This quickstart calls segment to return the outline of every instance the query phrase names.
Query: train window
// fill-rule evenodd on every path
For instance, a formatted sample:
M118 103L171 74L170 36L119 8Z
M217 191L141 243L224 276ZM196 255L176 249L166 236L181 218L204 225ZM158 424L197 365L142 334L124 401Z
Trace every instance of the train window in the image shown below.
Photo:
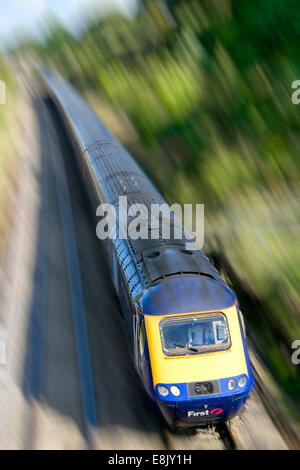
M140 355L141 357L144 353L144 351L146 336L145 325L143 319L140 324L139 335L139 349Z
M168 355L174 355L191 354L224 350L229 349L231 345L230 337L227 320L224 314L218 312L217 314L199 315L184 317L179 317L171 320L167 319L163 320L160 324L161 337L164 353Z

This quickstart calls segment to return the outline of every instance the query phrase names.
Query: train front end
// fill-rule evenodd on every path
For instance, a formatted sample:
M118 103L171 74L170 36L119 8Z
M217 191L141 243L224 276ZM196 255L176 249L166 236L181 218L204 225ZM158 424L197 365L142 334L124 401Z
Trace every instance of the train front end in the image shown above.
M145 316L149 355L153 385L153 395L160 412L169 425L176 428L196 426L206 423L225 421L237 414L246 400L253 385L253 377L245 337L245 330L242 315L236 303L229 307L212 311L204 311L166 315L149 315Z

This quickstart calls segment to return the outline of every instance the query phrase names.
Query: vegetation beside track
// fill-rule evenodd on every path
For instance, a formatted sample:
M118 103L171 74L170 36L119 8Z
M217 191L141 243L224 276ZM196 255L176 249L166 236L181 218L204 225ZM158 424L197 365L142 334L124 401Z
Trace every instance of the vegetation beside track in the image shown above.
M3 57L0 54L0 80L4 83L5 89L5 103L0 104L0 140L1 144L0 157L0 260L2 254L6 233L12 217L11 210L11 200L16 183L15 179L16 149L16 136L18 127L17 123L16 108L16 102L17 86L8 65Z

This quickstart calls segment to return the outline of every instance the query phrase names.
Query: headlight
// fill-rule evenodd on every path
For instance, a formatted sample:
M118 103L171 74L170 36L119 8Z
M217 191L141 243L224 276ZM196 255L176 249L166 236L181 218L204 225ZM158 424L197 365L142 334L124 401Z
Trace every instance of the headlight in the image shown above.
M159 385L157 388L158 393L163 396L166 397L169 393L169 392L168 388L162 385Z
M244 387L245 387L247 382L247 378L244 376L243 376L239 378L238 383L239 387L243 388Z
M180 389L176 386L174 385L170 387L170 390L173 396L178 397L180 394Z
M227 384L228 389L231 391L235 389L237 384L235 379L230 379Z

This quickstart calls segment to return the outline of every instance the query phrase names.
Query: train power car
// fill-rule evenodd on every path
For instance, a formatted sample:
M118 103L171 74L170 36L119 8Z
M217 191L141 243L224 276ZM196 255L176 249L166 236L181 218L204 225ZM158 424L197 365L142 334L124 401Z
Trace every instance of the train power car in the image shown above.
M200 249L186 250L187 239L183 232L182 240L172 236L168 239L163 238L161 230L158 226L156 237L135 240L118 237L105 240L109 269L120 303L133 348L135 365L147 394L157 410L171 427L188 427L210 422L225 421L237 414L246 400L253 385L253 377L246 343L244 322L236 296ZM151 204L166 204L164 199L128 152L107 129L71 85L47 70L42 75L47 92L55 104L63 120L74 147L78 166L94 211L102 203L108 203L118 209L120 196L127 196L128 205L142 203L150 211ZM171 226L175 225L175 215L170 211ZM154 228L147 225L149 232Z

